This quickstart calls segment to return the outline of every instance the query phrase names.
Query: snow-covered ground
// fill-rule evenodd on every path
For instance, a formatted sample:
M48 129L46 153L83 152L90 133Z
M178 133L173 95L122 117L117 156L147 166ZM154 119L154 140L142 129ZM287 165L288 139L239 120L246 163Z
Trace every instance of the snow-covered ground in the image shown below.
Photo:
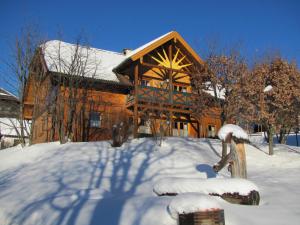
M225 168L216 175L211 166L220 160L221 145L219 140L205 139L167 138L161 147L156 146L151 139L139 139L133 140L118 148L111 148L109 142L69 143L62 145L55 143L35 145L24 149L17 147L0 151L0 225L22 224L43 225L71 225L75 224L90 225L177 225L176 221L171 216L167 207L174 197L158 197L153 192L153 187L160 179L169 177L200 178L229 177L229 173ZM246 146L249 180L255 183L259 189L261 197L261 202L259 206L245 206L231 204L215 197L220 205L225 211L225 220L227 225L263 225L268 224L273 225L298 224L300 220L300 181L299 177L300 165L300 148L281 145L275 146L275 155L271 156L267 155L267 146L257 142L259 149L249 145Z

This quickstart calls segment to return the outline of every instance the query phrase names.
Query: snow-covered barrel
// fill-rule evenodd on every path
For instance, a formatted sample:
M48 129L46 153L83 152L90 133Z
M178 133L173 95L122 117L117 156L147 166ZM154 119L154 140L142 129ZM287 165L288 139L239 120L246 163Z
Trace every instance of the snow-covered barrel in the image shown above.
M178 225L225 225L224 215L224 211L219 204L217 199L211 196L203 194L195 193L186 193L175 196L170 203L168 208L169 212L173 218L178 220Z

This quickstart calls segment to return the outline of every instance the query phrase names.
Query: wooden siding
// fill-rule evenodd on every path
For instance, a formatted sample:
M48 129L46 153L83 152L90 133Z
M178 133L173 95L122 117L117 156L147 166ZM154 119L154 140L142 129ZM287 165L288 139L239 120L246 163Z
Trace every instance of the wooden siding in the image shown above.
M101 123L101 127L97 128L89 128L88 135L88 141L95 141L111 139L112 126L117 123L124 119L124 115L128 115L129 113L126 109L126 95L122 94L112 93L100 91L90 90L88 94L87 106L87 110L85 114L83 119L88 123L89 116L90 112L100 112L102 120ZM33 139L33 143L38 143L50 141L51 139L50 135L51 131L51 115L46 111L38 117L35 122L35 126ZM73 127L74 137L74 141L80 140L82 132L82 127L80 127L80 117L79 109L82 104L80 101L77 106L78 119L74 121ZM65 118L65 127L67 122L66 117L67 119L68 108L66 107L64 108ZM54 141L57 141L59 139L57 129L54 136ZM61 88L63 92L67 92ZM67 94L63 95L67 98Z

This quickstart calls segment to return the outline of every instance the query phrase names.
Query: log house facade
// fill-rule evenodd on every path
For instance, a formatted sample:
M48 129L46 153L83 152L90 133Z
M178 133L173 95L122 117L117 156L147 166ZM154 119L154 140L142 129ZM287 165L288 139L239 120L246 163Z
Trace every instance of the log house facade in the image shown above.
M136 138L143 134L152 135L148 122L151 117L156 119L156 126L161 125L160 120L167 128L166 135L173 136L205 137L214 136L221 125L219 111L213 107L205 116L199 117L195 112L194 97L191 85L191 74L195 73L194 67L203 63L198 55L177 32L172 31L132 51L127 49L122 53L109 52L104 50L94 49L100 58L100 66L102 70L92 78L86 77L90 85L85 94L85 104L80 99L76 102L78 106L76 110L77 116L73 130L73 142L82 140L82 127L88 125L88 137L83 139L90 141L111 139L112 126L126 117L130 118L133 126L132 134ZM37 59L39 69L38 73L43 74L38 85L34 77L28 82L25 100L25 118L30 120L34 118L33 123L34 128L33 143L45 142L58 139L57 129L53 129L53 119L47 105L49 101L54 101L55 106L65 101L59 103L57 98L51 100L51 96L54 90L61 93L65 97L70 95L64 86L57 85L57 81L63 72L54 69L49 62L52 57L47 57L47 53L44 49ZM78 87L78 96L84 93L84 89ZM82 105L86 105L85 109L81 111ZM63 109L63 113L67 114L67 109Z

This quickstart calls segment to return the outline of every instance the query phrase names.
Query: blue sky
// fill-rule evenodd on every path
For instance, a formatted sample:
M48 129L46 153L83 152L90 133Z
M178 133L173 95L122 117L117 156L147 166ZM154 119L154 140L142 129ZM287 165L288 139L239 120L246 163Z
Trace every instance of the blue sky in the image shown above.
M177 30L185 39L201 56L201 52L205 50L207 39L217 39L221 44L226 46L238 43L242 43L241 52L250 60L256 55L268 50L280 50L281 54L290 60L294 59L300 65L300 1L284 0L272 1L268 0L236 1L231 0L191 1L186 0L160 1L155 0L141 1L132 1L128 0L120 1L113 0L105 1L98 0L93 1L89 0L74 1L54 0L49 1L43 0L0 0L0 59L7 59L9 55L9 46L23 26L30 24L35 24L39 26L41 33L49 39L57 38L58 31L62 32L64 41L72 42L83 29L88 38L90 45L94 47L116 51L120 51L124 48L135 48L171 30ZM0 87L7 87L1 76L11 76L11 74L3 74L3 65L0 60Z

